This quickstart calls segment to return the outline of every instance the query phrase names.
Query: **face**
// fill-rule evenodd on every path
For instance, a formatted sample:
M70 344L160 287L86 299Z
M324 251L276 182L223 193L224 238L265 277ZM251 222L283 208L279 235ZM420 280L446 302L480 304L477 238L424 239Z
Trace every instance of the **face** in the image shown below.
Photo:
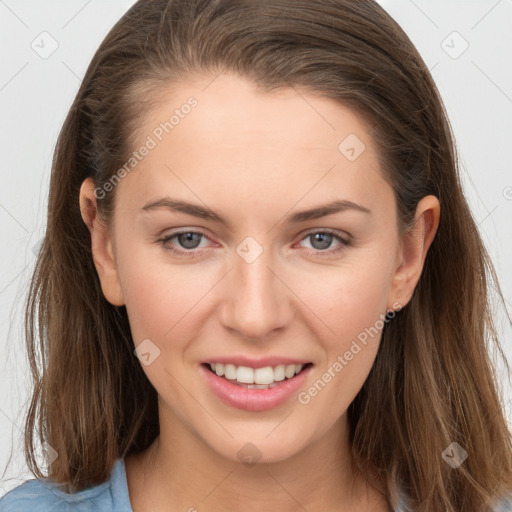
M367 377L378 351L385 312L405 306L421 267L423 257L398 233L395 200L391 186L386 182L363 120L346 107L312 93L289 88L270 93L259 93L250 81L225 73L214 80L204 78L175 86L145 118L137 137L138 160L115 187L116 203L111 232L92 244L105 296L114 304L126 304L135 346L141 348L143 369L159 396L161 429L179 424L219 455L232 460L240 459L240 449L249 442L257 447L262 463L287 459L346 423L346 411ZM297 362L310 363L297 376L266 390L244 388L212 374L205 363L216 361L255 368ZM337 208L299 215L337 202ZM165 123L178 108L171 130ZM247 371L238 369L241 380ZM144 144L151 149L138 151Z

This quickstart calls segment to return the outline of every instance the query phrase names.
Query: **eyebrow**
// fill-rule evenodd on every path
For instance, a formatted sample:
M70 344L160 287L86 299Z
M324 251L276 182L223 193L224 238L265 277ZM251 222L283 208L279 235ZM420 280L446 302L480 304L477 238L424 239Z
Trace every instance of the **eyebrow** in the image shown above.
M180 212L203 219L213 221L224 225L229 228L229 224L227 220L218 213L206 207L181 200L174 199L169 197L165 197L152 201L142 207L141 210L146 211L162 208ZM289 223L298 223L321 218L333 214L348 210L353 210L368 214L372 214L368 208L348 200L335 200L331 202L309 209L293 213L287 216L285 221Z

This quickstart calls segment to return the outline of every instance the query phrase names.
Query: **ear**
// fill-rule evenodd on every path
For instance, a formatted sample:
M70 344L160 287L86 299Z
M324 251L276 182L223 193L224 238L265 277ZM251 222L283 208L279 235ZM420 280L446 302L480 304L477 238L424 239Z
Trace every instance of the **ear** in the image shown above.
M94 263L99 276L102 290L105 297L110 303L116 306L120 306L125 304L124 298L121 287L115 259L111 236L108 229L101 221L98 215L97 206L97 202L95 194L95 185L92 178L87 178L82 184L80 190L80 208L82 217L90 232L91 236L91 247Z
M403 308L410 300L421 275L427 253L438 229L440 216L440 207L439 200L432 194L421 199L417 206L413 226L404 232L401 239L400 263L396 270L392 280L392 284L388 301L388 311Z

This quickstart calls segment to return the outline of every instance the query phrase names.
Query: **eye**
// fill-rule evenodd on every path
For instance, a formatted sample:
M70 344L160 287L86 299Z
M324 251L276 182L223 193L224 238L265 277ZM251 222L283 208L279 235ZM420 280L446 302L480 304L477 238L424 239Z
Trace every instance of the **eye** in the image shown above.
M202 238L210 239L204 232L188 230L189 231L183 231L171 234L160 239L157 241L166 249L180 255L191 255L201 251L194 251L199 247ZM176 239L178 246L171 244L172 239Z
M300 241L310 240L310 243L313 250L312 254L319 254L324 253L330 255L343 250L350 245L350 239L347 235L343 236L335 231L333 230L318 230L307 233ZM334 249L328 250L334 241L338 241L338 247Z
M179 232L170 234L157 241L167 250L181 256L193 256L201 252L201 249L206 247L199 247L202 239L210 240L207 234L201 231L188 230L184 230ZM309 239L313 250L309 251L314 255L333 255L345 249L351 243L349 235L344 236L333 230L326 229L324 230L318 230L307 233L301 240L301 242ZM332 245L333 241L338 241L338 248L328 250ZM176 238L176 243L171 242Z

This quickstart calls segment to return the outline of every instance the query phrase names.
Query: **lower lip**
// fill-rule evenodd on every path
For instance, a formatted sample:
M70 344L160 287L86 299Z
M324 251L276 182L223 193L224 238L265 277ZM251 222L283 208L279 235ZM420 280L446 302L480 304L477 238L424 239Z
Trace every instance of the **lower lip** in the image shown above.
M227 404L236 408L251 411L262 411L274 408L280 405L290 398L304 383L313 365L311 365L304 369L294 377L287 380L272 388L264 389L251 389L231 383L223 377L218 376L208 369L205 365L201 364L200 369L214 393Z

